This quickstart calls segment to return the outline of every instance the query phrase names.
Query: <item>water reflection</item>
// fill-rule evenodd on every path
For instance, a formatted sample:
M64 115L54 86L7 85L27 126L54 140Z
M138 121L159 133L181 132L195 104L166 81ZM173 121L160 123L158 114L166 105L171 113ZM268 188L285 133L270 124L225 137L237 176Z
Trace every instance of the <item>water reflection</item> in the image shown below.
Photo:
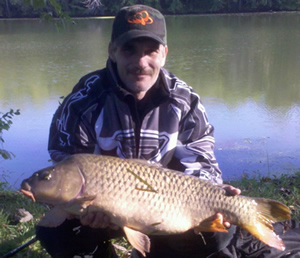
M210 120L216 128L216 153L225 178L240 175L244 172L252 174L257 172L270 175L279 172L289 172L300 168L300 95L299 90L300 74L298 70L300 59L300 15L296 13L286 14L249 15L199 16L167 16L169 54L166 67L191 85L200 95L206 107ZM0 165L6 174L12 174L10 182L14 182L20 175L24 176L48 164L47 142L48 130L52 115L58 105L59 97L67 94L82 75L105 66L112 20L77 20L76 25L70 24L62 31L58 32L54 25L31 21L0 21L0 50L1 54L0 65L0 111L5 111L11 108L21 108L21 116L15 118L11 130L3 135L6 141L4 147L17 155L13 161L1 161Z
M294 103L298 105L300 97L299 86L300 74L297 70L300 64L300 15L279 14L276 15L217 16L219 17L205 16L199 17L195 16L180 18L176 17L170 20L177 25L171 27L171 38L169 44L171 56L168 65L172 71L189 81L193 82L193 87L204 96L218 97L232 105L237 104L250 97L259 100L263 97L266 104L272 108L280 106L289 106ZM184 35L174 32L179 29ZM173 35L180 35L175 39ZM198 81L192 80L197 77Z

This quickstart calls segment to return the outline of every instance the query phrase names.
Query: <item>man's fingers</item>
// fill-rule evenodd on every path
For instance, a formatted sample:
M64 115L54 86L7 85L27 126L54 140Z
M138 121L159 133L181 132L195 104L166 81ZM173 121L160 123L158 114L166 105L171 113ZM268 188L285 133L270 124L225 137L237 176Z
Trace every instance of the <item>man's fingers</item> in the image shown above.
M85 226L89 226L90 224L90 222L91 224L93 220L95 215L94 213L88 213L88 214L81 216L80 219L81 224Z
M230 222L226 221L225 220L222 213L216 213L216 218L220 220L226 228L230 228L231 225Z
M109 227L114 230L118 230L119 228L119 226L115 224L111 223L110 222Z
M231 224L229 222L225 221L224 220L223 224L226 228L230 228Z
M104 214L105 213L99 212L98 213L94 213L94 215L93 219L90 224L89 226L95 228L104 228L108 227L110 221L109 217Z
M235 195L239 195L241 192L241 190L230 185L223 185L222 187L228 194L233 196Z
M110 218L108 216L101 212L91 212L81 217L80 220L82 225L89 226L93 228L105 228L109 227L116 230L119 228L117 225L113 224L110 222Z

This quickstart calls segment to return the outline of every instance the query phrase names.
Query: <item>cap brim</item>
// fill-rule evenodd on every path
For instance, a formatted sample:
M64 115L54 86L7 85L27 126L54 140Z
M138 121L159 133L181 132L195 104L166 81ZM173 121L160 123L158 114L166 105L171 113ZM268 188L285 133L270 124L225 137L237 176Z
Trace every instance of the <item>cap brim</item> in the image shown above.
M125 33L118 37L115 41L117 45L121 46L133 39L139 38L143 37L150 38L164 45L166 45L166 41L165 43L164 40L157 35L152 33L152 32L140 30L132 30Z

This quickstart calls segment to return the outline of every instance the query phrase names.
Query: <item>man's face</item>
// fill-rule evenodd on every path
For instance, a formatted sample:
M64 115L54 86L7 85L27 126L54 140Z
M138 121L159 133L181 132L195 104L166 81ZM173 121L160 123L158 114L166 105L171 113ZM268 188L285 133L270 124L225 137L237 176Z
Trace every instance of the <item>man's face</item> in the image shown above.
M110 43L109 50L109 54L111 59L116 63L119 76L122 81L127 89L131 92L136 95L137 99L142 99L145 95L148 90L154 85L158 77L161 67L163 67L165 63L168 50L167 46L164 46L156 41L148 38L138 38L128 42L121 46L116 46Z

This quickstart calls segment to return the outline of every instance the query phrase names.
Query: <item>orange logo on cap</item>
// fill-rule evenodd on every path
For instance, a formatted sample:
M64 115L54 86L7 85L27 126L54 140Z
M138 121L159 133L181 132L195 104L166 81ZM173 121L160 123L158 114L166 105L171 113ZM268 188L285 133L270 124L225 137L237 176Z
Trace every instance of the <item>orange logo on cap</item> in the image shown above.
M129 17L127 21L130 23L142 24L143 25L151 24L153 23L153 19L149 16L149 14L146 10L142 10L144 11L138 12L130 17Z

